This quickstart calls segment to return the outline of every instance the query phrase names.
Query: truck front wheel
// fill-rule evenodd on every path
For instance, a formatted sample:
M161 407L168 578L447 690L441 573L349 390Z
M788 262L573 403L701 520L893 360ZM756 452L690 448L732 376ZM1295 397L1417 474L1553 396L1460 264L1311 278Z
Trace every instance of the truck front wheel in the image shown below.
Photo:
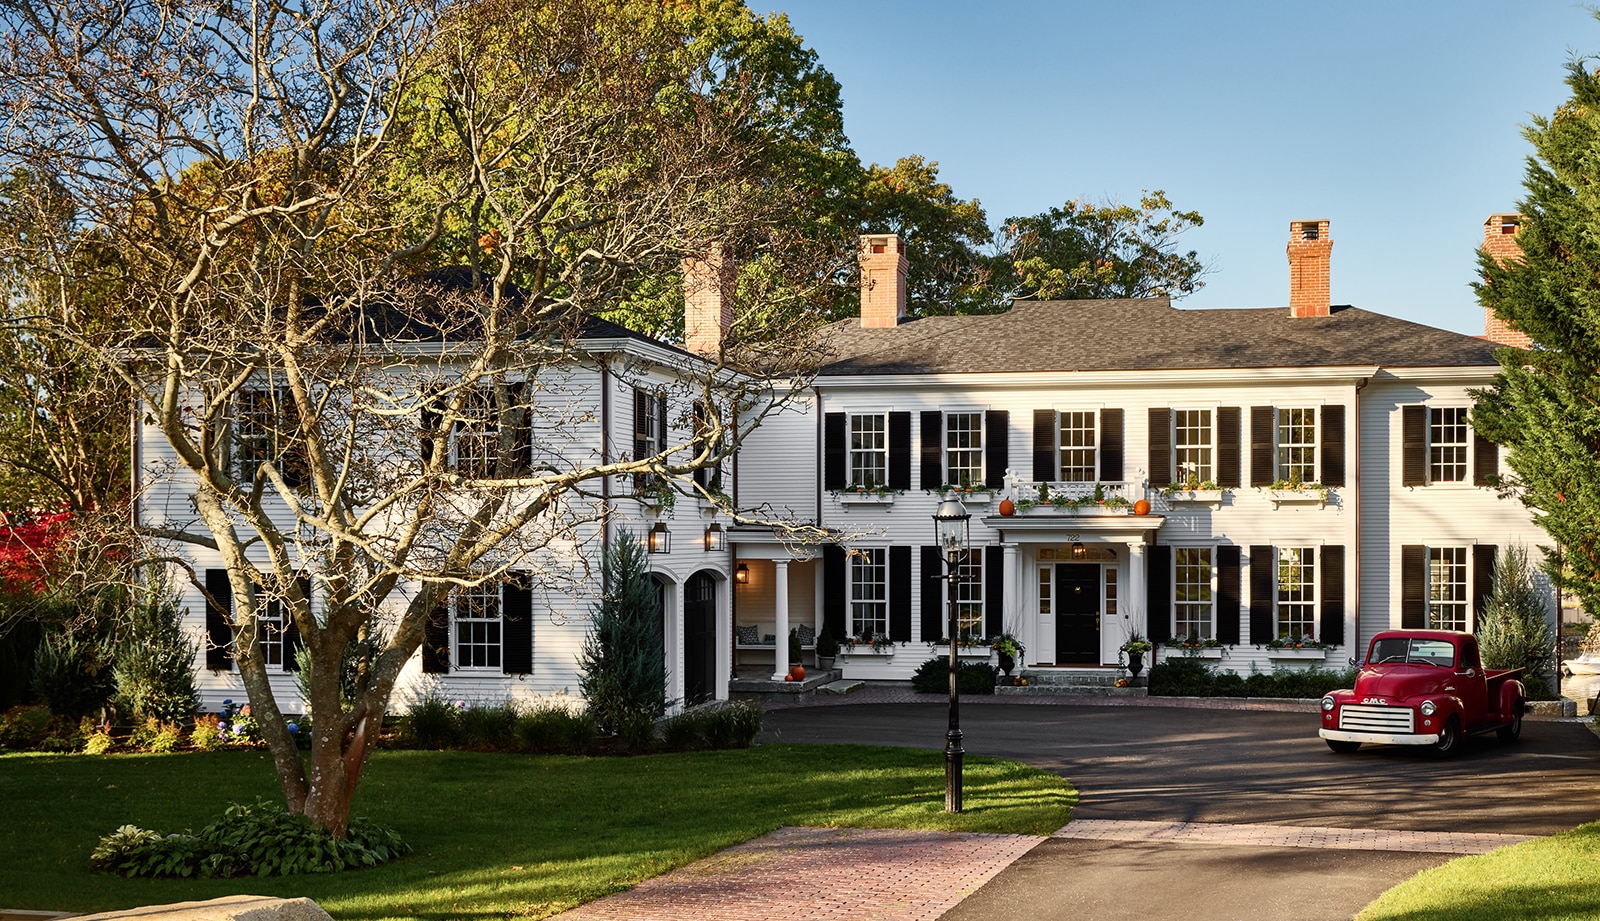
M1507 726L1502 727L1497 730L1497 736L1500 741L1508 743L1517 741L1520 736L1522 725L1522 715L1523 705L1519 701L1514 709L1514 713L1511 723Z
M1448 756L1454 753L1459 746L1460 738L1460 727L1456 716L1451 716L1440 732L1438 741L1433 744L1432 749L1435 754L1441 756Z
M1326 743L1333 752L1341 754L1348 754L1356 752L1360 748L1361 742L1326 739Z

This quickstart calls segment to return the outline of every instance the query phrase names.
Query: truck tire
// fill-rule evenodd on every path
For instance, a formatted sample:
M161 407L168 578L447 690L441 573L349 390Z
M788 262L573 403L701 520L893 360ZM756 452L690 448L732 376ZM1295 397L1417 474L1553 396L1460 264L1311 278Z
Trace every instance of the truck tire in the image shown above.
M1356 752L1360 748L1361 742L1325 739L1327 745L1333 752L1341 754L1348 754Z
M1507 726L1497 729L1497 736L1500 741L1506 743L1512 743L1519 739L1522 727L1522 718L1523 704L1519 701L1515 707L1512 722Z
M1432 752L1439 757L1450 757L1460 746L1461 733L1459 721L1455 716L1451 716L1447 721L1440 734L1440 738L1432 747Z

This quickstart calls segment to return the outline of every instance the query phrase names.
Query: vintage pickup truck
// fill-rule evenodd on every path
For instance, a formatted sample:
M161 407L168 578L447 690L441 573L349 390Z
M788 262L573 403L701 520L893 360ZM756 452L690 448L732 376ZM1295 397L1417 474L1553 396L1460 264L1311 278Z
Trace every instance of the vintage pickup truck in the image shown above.
M1482 668L1476 637L1468 633L1436 630L1395 630L1378 633L1371 642L1365 663L1358 669L1354 689L1333 691L1321 699L1320 735L1334 752L1351 753L1364 743L1430 746L1441 755L1456 750L1464 733L1496 732L1503 741L1514 741L1520 734L1525 701L1520 669L1492 671Z

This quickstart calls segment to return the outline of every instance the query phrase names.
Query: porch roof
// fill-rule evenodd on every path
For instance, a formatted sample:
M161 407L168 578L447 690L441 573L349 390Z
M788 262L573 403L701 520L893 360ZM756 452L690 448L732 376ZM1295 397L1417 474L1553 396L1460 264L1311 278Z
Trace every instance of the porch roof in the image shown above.
M1166 518L1162 516L1096 516L1038 515L1000 516L984 516L981 521L990 528L1000 533L1004 542L1028 543L1068 543L1072 542L1138 544L1151 543L1154 533L1164 525Z

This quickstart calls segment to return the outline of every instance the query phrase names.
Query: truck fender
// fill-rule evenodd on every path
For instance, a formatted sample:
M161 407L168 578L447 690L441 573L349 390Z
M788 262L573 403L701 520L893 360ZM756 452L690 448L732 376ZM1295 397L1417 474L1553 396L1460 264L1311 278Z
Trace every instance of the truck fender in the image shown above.
M1515 680L1508 680L1500 687L1497 704L1497 715L1502 721L1506 721L1516 715L1522 713L1525 706L1525 690L1522 682Z

